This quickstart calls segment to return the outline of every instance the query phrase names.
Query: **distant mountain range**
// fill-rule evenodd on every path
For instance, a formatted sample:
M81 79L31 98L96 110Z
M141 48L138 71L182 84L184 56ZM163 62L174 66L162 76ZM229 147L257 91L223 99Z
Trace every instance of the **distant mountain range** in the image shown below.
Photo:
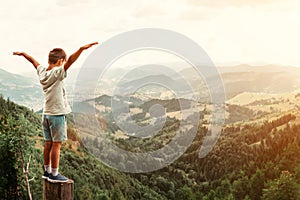
M150 67L134 69L129 68L111 68L104 72L97 82L97 89L90 86L96 80L91 80L88 73L84 76L84 80L79 80L77 75L80 73L80 69L69 69L66 81L67 93L70 101L78 102L97 97L104 94L111 95L115 94L124 95L126 91L137 92L133 95L143 95L147 99L155 98L162 99L174 98L175 92L171 91L172 87L177 89L180 94L187 94L192 93L191 89L199 96L200 100L205 100L210 97L205 78L209 78L213 79L218 77L204 77L205 75L199 73L193 68L178 68L172 72L163 67L160 74L160 70L154 70ZM228 100L243 92L268 93L275 93L292 92L300 89L300 68L288 66L270 65L261 66L237 65L238 66L218 67L218 70L222 79L227 99ZM38 82L36 74L32 72L28 77L10 73L0 69L0 93L6 98L8 97L18 103L37 110L41 109L43 102L42 90ZM187 81L190 85L190 89L184 86ZM163 84L154 84L161 81ZM164 84L171 87L164 87ZM97 72L96 67L93 71Z
M218 70L222 79L227 99L230 99L238 94L245 92L254 92L275 93L292 92L300 89L300 68L296 67L283 66L273 65L259 66L241 65L230 67L219 67ZM196 83L201 79L195 75L196 71L191 68L190 69L186 69L180 72L186 77L193 77L191 82L194 82L193 88L200 89L204 86Z
M26 106L35 110L41 109L41 108L43 104L43 97L42 90L38 82L37 78L35 79L16 74L10 73L4 70L0 69L0 94L1 94L6 98L8 98L13 101L19 104Z

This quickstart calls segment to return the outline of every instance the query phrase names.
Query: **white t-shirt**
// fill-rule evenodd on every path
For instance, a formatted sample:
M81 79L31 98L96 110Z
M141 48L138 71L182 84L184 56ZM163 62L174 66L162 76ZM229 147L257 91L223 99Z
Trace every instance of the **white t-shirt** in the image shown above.
M48 115L63 115L67 114L71 112L71 109L68 103L65 90L64 82L64 78L66 78L67 74L63 66L58 67L54 67L54 68L48 71L46 70L48 69L42 66L40 64L37 68L37 73L39 77L40 82L42 86L45 100L44 103L43 114Z

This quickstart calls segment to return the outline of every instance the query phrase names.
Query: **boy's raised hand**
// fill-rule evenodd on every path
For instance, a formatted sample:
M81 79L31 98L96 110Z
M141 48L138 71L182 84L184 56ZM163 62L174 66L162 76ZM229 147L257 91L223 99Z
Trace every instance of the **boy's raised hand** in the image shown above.
M77 59L83 51L93 46L94 45L98 44L98 42L93 42L95 43L91 43L83 46L78 49L80 50L78 50L69 57L67 61L64 65L64 68L66 72L70 67Z
M93 45L97 45L98 43L99 42L95 42L93 43L92 43L82 46L81 49L84 50L89 48L93 46Z
M13 52L13 55L16 55L25 57L28 61L32 63L35 68L37 68L40 64L31 56L24 52Z
M23 52L13 52L13 56L14 55L22 56L23 54Z

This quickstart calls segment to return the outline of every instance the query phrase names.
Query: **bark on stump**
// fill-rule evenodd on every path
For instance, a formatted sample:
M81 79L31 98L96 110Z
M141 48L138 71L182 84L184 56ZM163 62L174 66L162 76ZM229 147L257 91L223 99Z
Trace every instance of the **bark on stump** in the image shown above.
M43 195L43 200L74 200L74 181L72 180L68 180L67 182L63 183L52 183L46 180L44 180Z

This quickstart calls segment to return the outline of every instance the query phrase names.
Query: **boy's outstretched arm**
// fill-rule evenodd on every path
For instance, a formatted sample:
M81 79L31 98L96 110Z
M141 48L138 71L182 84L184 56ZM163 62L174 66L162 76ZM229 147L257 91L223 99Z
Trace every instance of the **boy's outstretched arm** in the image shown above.
M95 43L92 43L85 45L81 47L74 53L69 57L67 61L64 65L65 72L66 71L67 71L71 65L75 62L82 52L82 51L87 49L93 46L94 45L98 44L98 42L93 42Z
M28 61L32 63L35 68L37 68L40 64L31 56L24 52L13 52L13 55L16 55L25 57Z

